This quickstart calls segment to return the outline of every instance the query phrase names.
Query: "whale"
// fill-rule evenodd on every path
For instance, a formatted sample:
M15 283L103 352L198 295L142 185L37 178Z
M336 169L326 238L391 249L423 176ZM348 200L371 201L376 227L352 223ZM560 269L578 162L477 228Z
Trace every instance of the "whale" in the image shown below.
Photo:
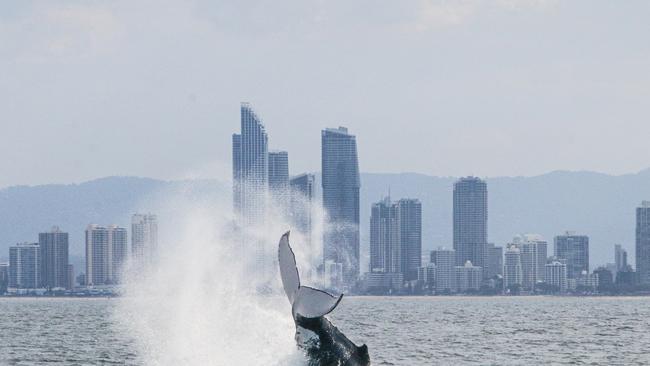
M291 310L296 329L295 339L298 347L304 351L308 359L308 366L363 366L370 365L370 359L367 345L357 346L351 341L325 317L337 307L343 298L343 294L335 296L323 290L301 285L299 274L294 253L289 242L290 232L286 232L280 239L278 253L278 261L283 288L286 295L291 305Z

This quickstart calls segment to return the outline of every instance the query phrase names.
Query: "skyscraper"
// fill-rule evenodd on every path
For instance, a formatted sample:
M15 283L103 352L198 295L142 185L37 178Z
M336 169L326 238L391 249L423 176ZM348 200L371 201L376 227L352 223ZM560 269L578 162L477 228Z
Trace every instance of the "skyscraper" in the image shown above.
M461 293L466 292L469 290L479 290L481 284L482 274L482 268L475 266L473 266L471 262L467 261L464 266L454 266L454 279L455 287L456 291Z
M356 137L348 133L347 127L340 127L336 129L326 129L322 131L322 173L323 205L326 212L326 224L324 236L324 260L342 264L343 281L345 285L352 286L359 277L359 248L360 200L359 196L360 182L356 141Z
M513 243L520 251L522 271L522 288L529 290L533 290L536 284L545 280L545 267L547 260L547 242L543 239L541 235L535 234L525 234L516 236L513 240Z
M267 280L267 276L272 269L272 257L266 247L267 241L259 237L260 230L264 230L267 220L267 204L269 189L269 167L268 136L262 121L248 103L242 103L240 110L241 133L233 135L233 205L236 221L235 227L241 241L242 247L241 259L245 261L246 272L263 281Z
M559 292L564 292L568 289L567 276L567 265L556 260L545 265L545 276L547 284L552 286L556 288Z
M132 257L137 266L151 261L156 253L158 242L158 227L157 216L152 214L134 214L131 221L132 225L132 244L131 249L132 253Z
M9 263L0 263L0 295L5 293L8 287L9 283Z
M371 259L370 272L401 273L405 281L417 280L418 269L421 265L421 203L415 199L402 199L397 202L391 202L389 197L375 204L371 207L370 231L370 251Z
M580 277L583 271L589 272L589 238L584 235L577 235L573 232L568 231L563 235L556 236L554 242L554 256L559 259L566 261L566 270L568 279L576 279Z
M468 259L474 266L485 267L485 263L487 240L488 208L487 194L487 186L484 180L474 177L462 178L455 182L453 196L453 245L456 252L456 266L463 266Z
M627 252L620 244L616 244L615 247L615 268L616 271L614 274L615 276L616 272L621 271L626 270L627 266Z
M493 278L497 275L503 275L503 248L499 246L496 246L492 243L487 243L487 261L485 271L487 272L486 275L487 278Z
M68 233L60 231L59 227L53 227L50 232L39 233L39 240L41 264L41 286L48 289L59 288L69 288L68 276L69 248Z
M509 287L518 285L521 286L522 282L523 273L522 272L521 257L520 250L514 245L510 245L507 249L504 256L504 261L503 280L504 288L509 288Z
M395 273L401 273L402 269L401 264L400 226L399 217L398 206L393 204L388 197L372 205L370 223L370 272Z
M19 289L35 289L40 287L41 281L40 277L41 273L40 267L41 263L40 254L40 246L36 243L20 243L9 248L9 287Z
M262 122L249 103L242 103L240 108L241 116L241 134L233 134L233 205L239 220L239 225L243 227L258 226L263 225L266 213L266 196L268 189L268 175L269 171L268 158L268 137Z
M401 266L405 281L410 281L417 280L418 269L422 264L422 206L419 200L415 199L400 199L397 204L399 209L400 233L401 257Z
M306 247L309 248L310 260L311 266L317 266L315 259L322 257L322 248L316 248L313 246L312 237L315 191L315 175L306 173L296 176L290 180L290 212L291 222L294 230L298 230L304 238Z
M127 230L123 228L113 225L107 227L91 224L86 228L86 284L91 286L114 284L121 282L121 271L127 257Z
M454 275L455 251L443 248L439 248L439 249L431 251L430 256L430 262L436 265L436 284L435 288L437 293L448 292L454 291L456 287Z
M269 188L273 197L277 200L279 204L284 205L283 209L287 209L289 196L289 176L288 153L285 151L270 151L268 157L268 174Z
M636 210L636 264L639 283L644 284L650 284L650 201L643 201L640 206Z

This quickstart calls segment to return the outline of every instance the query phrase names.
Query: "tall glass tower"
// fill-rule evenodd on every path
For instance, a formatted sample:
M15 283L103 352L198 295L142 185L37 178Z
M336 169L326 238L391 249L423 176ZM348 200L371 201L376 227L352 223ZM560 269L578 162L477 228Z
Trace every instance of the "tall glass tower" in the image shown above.
M242 103L240 108L241 114L241 134L233 134L233 187L234 209L240 220L239 224L244 227L257 226L263 225L266 212L265 202L268 189L268 137L261 120L248 103Z
M51 232L39 233L39 244L41 252L40 256L41 262L41 286L48 289L57 288L69 288L68 271L68 264L69 259L68 254L69 248L68 233L62 231L57 227L53 227Z
M342 265L342 284L347 287L353 286L359 275L359 251L360 197L360 181L356 141L356 137L348 133L347 127L340 127L336 129L329 128L322 131L322 174L323 204L327 217L324 239L324 260L326 265L334 263Z
M462 178L455 182L453 193L453 246L456 253L456 266L463 266L468 259L473 265L482 267L485 273L485 265L487 242L488 208L487 195L487 186L486 182L476 177Z
M637 207L636 212L636 263L640 284L650 284L650 201L643 201L640 207Z

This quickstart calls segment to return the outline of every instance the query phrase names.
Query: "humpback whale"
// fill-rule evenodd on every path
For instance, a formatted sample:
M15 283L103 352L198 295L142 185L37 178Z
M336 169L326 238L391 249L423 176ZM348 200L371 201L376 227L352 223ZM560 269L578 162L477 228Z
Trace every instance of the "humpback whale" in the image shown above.
M292 314L296 328L296 341L299 347L304 350L309 359L309 366L365 366L370 364L368 349L365 344L358 347L333 325L325 316L334 310L343 298L342 294L337 297L318 289L301 285L295 257L289 243L289 231L282 236L279 245L279 250L278 254L280 271L283 287L292 307Z

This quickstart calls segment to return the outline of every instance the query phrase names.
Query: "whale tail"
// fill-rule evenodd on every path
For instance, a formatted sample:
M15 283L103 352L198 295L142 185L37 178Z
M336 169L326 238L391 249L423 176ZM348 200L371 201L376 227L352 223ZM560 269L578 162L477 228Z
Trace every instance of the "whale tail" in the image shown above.
M278 253L280 272L284 290L292 306L292 313L295 319L299 315L305 318L316 318L321 317L329 313L335 309L343 298L342 294L337 297L321 290L306 286L301 286L299 275L294 254L289 243L289 236L290 232L286 232L280 239Z

